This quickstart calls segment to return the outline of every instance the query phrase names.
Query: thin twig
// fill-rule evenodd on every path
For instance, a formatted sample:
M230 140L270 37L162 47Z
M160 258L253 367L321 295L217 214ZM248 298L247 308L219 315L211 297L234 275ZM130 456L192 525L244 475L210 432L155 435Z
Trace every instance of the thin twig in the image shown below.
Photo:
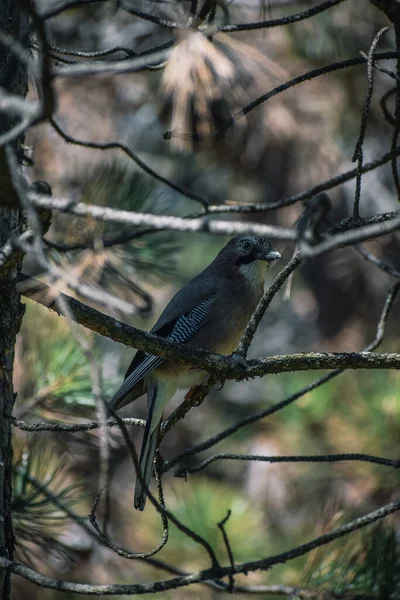
M268 212L287 207L302 201L308 200L321 193L334 188L355 178L357 174L357 169L352 169L333 177L304 191L284 199L273 202L259 203L252 203L228 205L210 205L207 212L211 214L230 213L247 213ZM364 174L382 166L391 160L393 155L391 151L376 159L363 165L362 172ZM400 153L400 146L397 146L395 153L397 157Z
M54 118L50 118L50 123L60 136L67 142L76 145L105 151L112 149L119 149L124 153L132 160L145 172L151 177L162 183L185 197L201 204L204 210L207 209L209 202L201 196L183 188L164 177L150 167L134 152L126 145L116 142L101 143L89 142L80 140L73 136L67 134L55 120Z
M399 230L400 228L400 215L397 215L390 220L371 224L354 228L335 235L326 235L320 243L311 246L306 240L300 240L300 249L304 257L312 258L337 249L355 245L360 242L377 238Z
M363 146L369 110L370 105L373 93L374 80L373 77L373 68L374 54L378 43L382 35L389 30L387 26L379 31L374 38L369 51L367 59L367 74L368 86L361 119L360 131L359 136L352 159L353 162L357 161L357 167L356 186L353 213L353 217L357 219L360 216L359 211L361 189L363 158Z
M127 12L142 19L156 24L162 27L173 29L181 29L185 27L182 23L182 25L177 22L169 21L165 19L160 18L155 15L148 13L136 7L123 3L122 8Z
M224 519L218 522L218 526L221 531L225 545L227 551L232 572L234 572L235 568L235 563L233 554L231 546L229 540L229 538L226 532L225 525L229 519L231 515L231 511L232 510L228 509L227 514ZM229 581L229 585L227 591L233 594L234 592L234 587L235 583L233 573L228 576Z
M242 357L246 358L249 347L263 317L271 302L279 290L287 279L301 263L301 256L298 252L281 271L267 290L260 301L254 314L249 322L237 348L236 353Z
M400 271L392 267L365 249L362 245L358 244L354 248L363 258L380 269L388 274L393 276L400 279Z
M219 28L220 31L229 32L250 31L248 30L264 29L287 25L292 23L296 23L302 20L308 19L322 12L343 2L345 0L326 0L326 1L316 6L299 13L277 19L273 19L247 24L230 24Z
M167 49L163 48L155 51L151 54L143 54L130 58L125 59L118 61L103 61L89 62L83 61L72 64L65 65L53 70L52 77L84 77L92 75L108 73L119 74L137 72L147 70L149 66L155 65L164 61L168 58L170 51L169 46Z
M117 421L131 457L134 468L135 468L136 476L139 480L142 487L146 493L147 498L155 508L162 518L164 524L164 519L172 522L177 528L204 548L207 553L214 568L219 567L219 562L211 545L201 536L182 523L172 512L167 509L163 503L162 490L160 485L158 489L161 494L162 503L155 498L145 480L139 465L139 461L136 450L124 423L117 413L109 406L110 413ZM161 482L161 474L160 479Z
M359 453L349 453L326 455L315 455L303 456L299 455L285 456L268 456L247 454L225 453L218 453L206 459L199 464L193 467L180 468L175 471L175 476L184 478L188 475L198 472L202 470L212 463L218 460L226 460L249 461L273 463L328 463L350 461L356 461L379 464L380 465L400 469L400 460L386 458Z
M89 595L134 595L156 593L191 585L205 581L224 577L231 574L248 573L257 570L267 570L274 565L283 564L293 559L304 555L317 548L325 545L354 531L365 527L400 510L400 500L386 505L310 541L285 552L256 561L252 561L235 565L234 572L231 566L227 567L216 566L184 576L179 576L167 580L144 584L120 584L98 585L83 584L65 581L45 576L24 565L0 556L0 566L5 569L26 579L43 588Z
M291 79L262 95L235 113L231 118L227 120L223 126L216 130L212 131L209 135L217 140L223 135L238 121L243 118L253 110L273 97L277 96L285 91L302 83L336 71L360 65L367 61L362 55L354 58L336 62L325 66L314 69ZM384 60L398 58L399 52L384 52L375 54L375 60ZM164 135L164 139L170 139L176 135L172 132L168 130ZM393 155L394 148L390 151ZM188 133L189 137L193 137Z

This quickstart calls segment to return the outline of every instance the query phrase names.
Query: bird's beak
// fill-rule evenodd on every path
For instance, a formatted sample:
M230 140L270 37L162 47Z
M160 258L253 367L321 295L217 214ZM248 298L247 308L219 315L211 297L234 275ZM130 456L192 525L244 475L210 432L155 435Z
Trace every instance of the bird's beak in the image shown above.
M281 258L281 254L278 251L270 249L272 250L258 252L257 259L266 261L270 262L275 261Z

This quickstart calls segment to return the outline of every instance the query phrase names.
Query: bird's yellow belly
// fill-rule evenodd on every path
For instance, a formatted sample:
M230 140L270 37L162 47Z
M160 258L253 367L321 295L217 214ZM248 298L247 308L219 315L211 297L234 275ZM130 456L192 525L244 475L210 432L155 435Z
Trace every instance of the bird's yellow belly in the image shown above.
M200 384L208 372L194 368L190 365L178 362L173 363L170 361L161 365L155 372L158 379L166 379L175 385L177 389L185 389L193 387Z
M204 370L200 370L193 366L179 361L168 361L160 366L156 371L157 376L161 379L167 379L175 384L178 389L186 389L200 384L208 373ZM235 331L231 333L213 347L213 352L224 355L229 355L235 352L248 321L247 318L243 325L236 327Z
M214 352L224 355L229 355L233 353L236 349L239 343L245 328L245 326L238 331L233 332L218 344L215 346Z

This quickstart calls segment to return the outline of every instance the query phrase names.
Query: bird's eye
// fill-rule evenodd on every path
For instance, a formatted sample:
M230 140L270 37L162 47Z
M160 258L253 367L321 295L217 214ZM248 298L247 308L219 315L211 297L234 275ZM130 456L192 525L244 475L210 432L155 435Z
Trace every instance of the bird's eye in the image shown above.
M248 241L243 241L241 245L241 249L245 252L249 252L251 250L252 246L252 244Z

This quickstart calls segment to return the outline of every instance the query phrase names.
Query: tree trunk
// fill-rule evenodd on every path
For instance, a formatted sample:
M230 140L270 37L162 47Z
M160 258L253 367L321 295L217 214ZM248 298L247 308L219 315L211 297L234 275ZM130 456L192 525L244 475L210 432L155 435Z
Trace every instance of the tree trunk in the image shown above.
M23 307L16 289L16 280L21 264L21 254L17 253L7 264L0 268L0 554L10 559L13 557L14 543L11 509L12 491L12 456L10 416L12 412L14 400L13 382L12 380L15 342L23 314ZM18 208L15 193L12 187L3 149L0 149L0 249L9 238L21 229L22 215ZM10 51L7 47L0 45L0 86L10 93L25 96L27 91L27 73L23 66ZM19 2L15 0L0 0L0 30L19 40L22 28L26 30L27 18ZM3 570L0 574L0 600L10 600L10 576ZM4 113L0 113L0 134L8 131L15 121ZM17 150L21 139L14 143Z

